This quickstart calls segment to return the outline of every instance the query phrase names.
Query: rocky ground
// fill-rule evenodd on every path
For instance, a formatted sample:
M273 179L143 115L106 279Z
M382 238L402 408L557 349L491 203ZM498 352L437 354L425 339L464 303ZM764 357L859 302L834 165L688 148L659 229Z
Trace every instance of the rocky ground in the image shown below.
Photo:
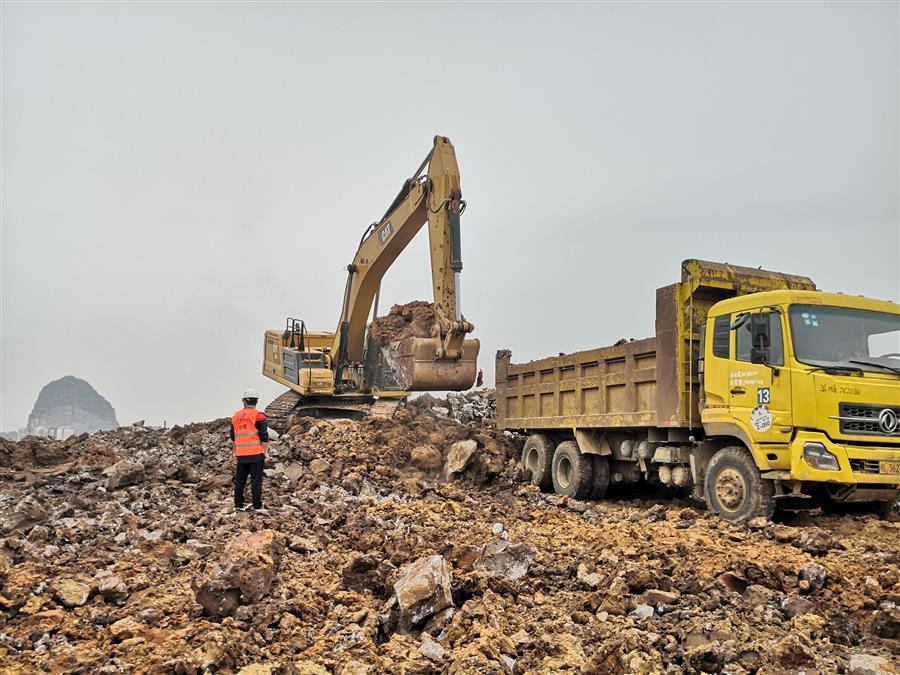
M315 673L604 673L711 672L744 673L820 672L895 673L900 645L900 527L863 511L834 515L782 514L772 523L737 526L711 518L696 504L644 495L619 495L598 503L560 499L523 484L516 462L522 440L490 427L488 395L452 400L422 399L390 420L336 421L300 419L272 445L265 489L268 514L231 512L231 463L224 420L163 431L134 426L58 442L34 439L0 445L0 672Z

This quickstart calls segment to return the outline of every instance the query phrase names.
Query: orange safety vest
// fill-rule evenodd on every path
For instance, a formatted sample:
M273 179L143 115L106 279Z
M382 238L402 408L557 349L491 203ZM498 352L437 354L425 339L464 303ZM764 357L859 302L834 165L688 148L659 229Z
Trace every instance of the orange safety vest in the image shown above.
M259 413L255 408L244 408L234 413L232 417L232 425L235 437L234 444L234 453L236 457L264 454L264 448L261 442L256 425L256 420Z

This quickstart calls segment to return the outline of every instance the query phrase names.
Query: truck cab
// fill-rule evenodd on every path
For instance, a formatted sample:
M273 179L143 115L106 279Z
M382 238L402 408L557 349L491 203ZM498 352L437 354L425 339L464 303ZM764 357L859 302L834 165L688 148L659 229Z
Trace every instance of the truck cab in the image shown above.
M775 480L777 495L805 497L820 496L839 501L894 501L900 486L900 305L890 302L810 290L775 290L736 297L716 303L707 314L699 369L702 381L700 404L702 424L707 438L734 437L749 449L762 478ZM733 476L731 491L724 489L720 496L724 500L748 487Z

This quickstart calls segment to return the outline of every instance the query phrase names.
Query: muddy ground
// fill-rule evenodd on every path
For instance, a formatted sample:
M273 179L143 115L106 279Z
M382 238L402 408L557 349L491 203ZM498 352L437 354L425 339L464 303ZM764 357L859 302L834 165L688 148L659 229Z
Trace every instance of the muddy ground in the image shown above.
M231 465L224 420L161 431L133 426L58 443L30 438L0 445L0 668L3 672L306 673L676 673L896 672L900 633L900 527L864 511L835 515L781 513L773 523L738 526L711 518L696 503L648 494L616 495L600 503L564 500L524 484L516 462L522 441L478 420L459 423L447 402L433 401L400 411L394 420L334 421L300 419L272 445L264 491L268 513L232 512ZM257 545L250 564L229 559Z

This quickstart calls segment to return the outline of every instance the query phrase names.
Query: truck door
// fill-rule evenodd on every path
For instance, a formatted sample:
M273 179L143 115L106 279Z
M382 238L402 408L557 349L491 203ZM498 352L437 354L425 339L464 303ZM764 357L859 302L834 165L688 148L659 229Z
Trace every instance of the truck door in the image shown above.
M791 386L789 372L783 367L785 350L783 322L784 318L780 312L765 310L754 320L767 322L768 343L765 358L766 363L752 363L751 357L753 348L752 315L742 314L732 315L733 332L729 378L730 403L732 414L750 434L752 441L763 443L787 443L790 439L792 425L791 414Z

